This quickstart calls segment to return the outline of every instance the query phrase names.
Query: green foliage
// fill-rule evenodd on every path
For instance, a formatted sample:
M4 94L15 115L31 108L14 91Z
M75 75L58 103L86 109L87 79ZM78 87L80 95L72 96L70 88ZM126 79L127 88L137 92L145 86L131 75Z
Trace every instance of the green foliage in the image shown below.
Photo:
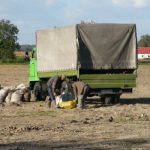
M142 65L150 65L150 62L145 62L147 61L144 62L142 61L137 64Z
M17 27L18 26L16 26L12 24L11 24L9 20L2 20L4 19L0 20L0 60L3 61L9 59L13 59L15 58L14 51L19 48L19 44L17 42L17 35L19 31Z
M4 60L0 60L0 64L29 64L29 62L25 61L24 57L17 57L14 59L8 59L8 58Z
M144 35L142 36L141 37L141 38L139 42L138 41L138 46L141 47L150 47L150 35Z

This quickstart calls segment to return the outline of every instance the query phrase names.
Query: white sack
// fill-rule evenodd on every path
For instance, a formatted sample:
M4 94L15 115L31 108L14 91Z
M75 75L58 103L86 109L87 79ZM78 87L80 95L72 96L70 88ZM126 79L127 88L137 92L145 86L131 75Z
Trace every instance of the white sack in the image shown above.
M8 103L10 103L12 94L12 92L9 92L6 98L5 97L5 102Z
M7 95L9 91L9 89L7 88L3 88L5 89L1 89L0 92L0 103L3 103L4 102Z
M11 97L11 101L9 102L14 103L15 103L19 104L22 100L23 99L23 95L18 91L17 91L13 93Z
M18 90L25 89L27 87L22 83L19 85L18 85L16 89Z

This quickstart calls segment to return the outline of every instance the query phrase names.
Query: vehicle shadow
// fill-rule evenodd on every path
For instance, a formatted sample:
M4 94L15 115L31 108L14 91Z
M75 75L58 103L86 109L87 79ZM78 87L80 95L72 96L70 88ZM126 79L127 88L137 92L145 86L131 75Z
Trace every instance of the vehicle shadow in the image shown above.
M128 105L133 104L150 104L150 98L144 97L142 98L121 98L120 101L121 104L130 104Z
M107 105L102 104L102 102L100 98L88 99L85 101L85 105L93 106L94 108L105 107L116 105L118 104L123 105L128 105L143 104L150 104L150 98L146 97L142 97L144 98L122 98L118 101L120 102L118 103Z

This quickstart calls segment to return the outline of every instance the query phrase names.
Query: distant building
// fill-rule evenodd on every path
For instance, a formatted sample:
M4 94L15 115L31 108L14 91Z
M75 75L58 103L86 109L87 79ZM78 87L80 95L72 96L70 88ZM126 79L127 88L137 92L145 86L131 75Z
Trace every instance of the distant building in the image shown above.
M150 59L150 47L142 47L138 48L138 60L149 59Z

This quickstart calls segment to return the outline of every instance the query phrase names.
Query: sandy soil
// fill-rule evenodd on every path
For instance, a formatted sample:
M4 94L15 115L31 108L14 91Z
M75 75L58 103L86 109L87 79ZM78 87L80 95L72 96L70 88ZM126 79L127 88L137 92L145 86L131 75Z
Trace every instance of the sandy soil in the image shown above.
M122 95L121 99L119 104L112 106L102 107L100 101L95 99L86 102L87 104L87 109L83 110L77 109L68 110L56 109L51 109L51 110L47 108L46 102L36 102L24 103L20 106L8 106L0 107L0 150L28 150L32 149L37 150L62 149L137 149L150 150L150 85L149 87L150 79L150 66L140 66L138 70L138 86L134 90L132 94L126 94ZM28 84L28 66L24 65L0 65L0 82L3 86L18 85L19 83L23 83Z
M0 84L3 86L13 86L18 85L22 83L26 84L27 86L29 82L28 80L28 76L29 70L27 69L29 69L28 65L0 65Z

